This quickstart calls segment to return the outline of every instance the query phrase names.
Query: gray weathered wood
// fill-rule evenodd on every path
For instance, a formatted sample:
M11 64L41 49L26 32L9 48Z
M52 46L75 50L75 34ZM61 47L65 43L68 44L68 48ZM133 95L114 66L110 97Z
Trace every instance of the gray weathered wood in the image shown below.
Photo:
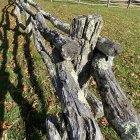
M74 70L72 63L69 61L63 61L63 62L58 64L57 67L57 72L61 82L62 90L60 96L61 101L62 105L63 114L65 119L66 126L69 138L69 139L73 140L84 140L88 139L93 140L93 139L102 140L103 138L99 128L94 119L90 110L90 108L84 96L84 92L80 89L78 82L78 78L76 73Z
M93 112L96 119L99 118L103 117L104 116L104 112L103 108L102 101L97 98L94 94L88 91L87 96L86 94L86 99L90 106L92 111Z
M69 34L70 26L68 23L66 23L55 17L51 14L50 13L43 10L37 3L32 0L28 0L26 1L38 10L38 11L42 13L44 17L50 21L53 25L55 27L64 32Z
M32 0L27 0L29 4L30 4L36 8L36 9L42 13L44 17L50 21L54 26L55 27L64 32L68 34L71 32L69 31L73 28L70 29L70 24L64 22L54 16L48 12L44 11L37 3ZM119 43L113 42L110 40L106 38L99 37L98 41L96 41L100 43L99 44L103 47L104 45L105 47L108 42L108 44L112 43L112 51L113 49L116 50L116 46L120 46ZM91 29L94 23L95 22L90 21L88 22L90 23L86 23L85 28L87 24L88 24L87 28L89 29L86 34L89 35L86 37L90 37L89 31L91 33L92 33L91 30L93 29ZM85 16L85 18L89 18L89 20L92 19L93 21L93 18L90 14L89 16ZM106 53L106 51L109 52L110 50L110 46L108 49L108 47L106 48L104 53ZM83 17L80 16L77 18L81 18L80 20L82 21L83 20L84 20L84 15L83 18L83 19L82 18ZM102 20L100 16L97 16L96 19L97 21L97 19ZM82 22L80 23L84 26L85 22L84 24L84 21L83 22L83 23ZM99 46L100 45L96 45L97 50ZM102 51L103 53L104 48ZM101 48L98 49L101 50ZM101 25L100 27L102 27ZM84 27L81 27L83 28L84 28ZM112 56L112 53L111 54Z
M21 19L21 15L22 7L20 7L16 5L14 10L13 14L16 19L16 23L24 30L26 29L26 26L22 23Z
M75 72L74 71L73 66L70 61L64 61L63 63L57 64L58 68L57 69L58 77L60 78L58 82L59 82L59 87L56 87L56 91L58 91L58 88L60 88L59 90L59 94L58 95L61 101L63 112L62 110L65 119L67 119L67 122L66 120L65 125L67 129L68 135L70 139L76 139L85 140L88 136L91 140L94 139L103 139L100 130L97 125L94 119L90 110L90 108L84 96L84 92L80 90L80 88L78 85L77 76ZM52 138L59 138L58 132L55 128L53 124L49 121L47 121L47 128L51 128L49 129L47 129L49 134ZM47 59L43 57L46 62ZM87 128L85 130L85 128L87 124ZM63 85L60 85L60 81L61 83ZM51 72L50 75L52 78ZM48 70L51 71L51 69ZM83 131L82 132L82 133L79 132ZM86 116L85 114L86 112ZM54 133L55 131L55 135Z
M32 0L27 0L26 2L23 0L15 0L15 4L20 8L15 10L15 14L17 19L17 22L22 23L19 13L17 13L22 11L26 15L26 29L30 27L30 31L32 30L35 42L36 47L47 67L54 89L54 91L61 101L63 122L61 123L60 130L56 127L54 123L48 119L46 121L46 125L49 139L60 139L67 140L65 139L76 140L84 140L88 139L93 140L102 140L103 137L99 128L97 124L94 119L91 109L87 101L91 104L93 112L98 113L103 113L102 104L103 104L105 115L110 123L123 140L133 140L140 139L139 117L136 112L132 105L128 100L122 91L119 85L116 81L111 68L113 64L113 57L120 53L120 45L117 43L106 38L99 37L102 25L102 18L97 15L79 16L73 20L71 26L68 24L66 24L49 13L44 11L39 5ZM102 101L102 103L93 95L87 94L88 92L89 79L92 73L93 72L97 82L97 85L99 89ZM52 29L48 27L45 21L45 17L48 20L56 27L69 35L63 35ZM43 42L43 38L50 42L51 47L46 47L45 43ZM36 8L39 12L35 12L30 8L28 4L29 4ZM62 128L65 131L61 132ZM92 66L90 65L93 60Z
M78 42L73 38L66 36L65 37L61 34L60 34L54 30L52 30L46 25L43 15L41 13L37 13L36 15L36 19L37 27L40 32L42 36L50 42L51 42L51 44L59 50L63 59L67 60L71 60L71 61L76 58L80 51L79 46L80 46Z
M140 120L139 116L132 105L128 100L127 98L121 89L117 81L116 80L112 70L112 66L110 61L112 61L112 59L111 58L104 55L98 51L96 51L95 56L93 60L93 70L94 76L97 82L98 88L99 89L103 104L105 115L106 116L109 123L110 124L111 124L116 131L118 133L122 140L136 140L140 139Z
M31 15L26 12L25 13L25 18L26 22L25 20L26 24L26 29L27 35L28 33L31 37L32 33L32 27L33 29L31 19L33 17L29 16ZM27 6L29 10L30 9L30 5L26 2L25 1L26 8Z
M99 36L98 41L96 45L96 49L97 47L99 51L108 56L112 56L113 57L121 53L121 45L118 43L114 41L112 41L109 39L101 37L100 38Z
M63 112L62 110L65 119L68 119L66 123L65 121L65 125L67 129L68 137L71 139L78 139L85 140L88 136L90 140L95 139L103 139L100 130L97 125L94 119L93 118L90 108L84 96L84 92L80 89L77 79L78 79L77 75L72 68L73 66L70 61L65 61L61 64L62 63L56 65L58 65L58 69L57 70L58 76L56 76L60 78L59 83L59 87L55 86L56 93L60 87L58 95L61 101ZM53 135L52 137L53 138L57 137L58 138L60 136L57 133L57 132L54 127L54 125L49 122L47 122L47 128L52 127L50 130L48 129L49 136ZM56 133L57 135L55 136L54 137L54 133L51 132L51 130L55 130ZM63 86L64 83L64 87L61 87L60 82ZM47 59L43 57L46 62ZM36 37L36 41L38 38L40 37ZM87 112L85 116L85 111ZM50 75L52 78L51 72ZM80 133L81 131L82 129L82 133ZM77 117L78 119L78 120L76 119ZM37 34L36 32L35 35ZM69 75L71 74L72 76ZM87 106L86 108L84 107ZM72 110L70 109L73 108ZM80 126L78 125L81 124ZM86 127L87 124L87 129ZM73 116L72 114L73 112ZM70 113L70 117L69 115Z
M54 65L53 62L54 61L52 56L52 52L51 49L50 51L48 47L46 50L46 47L42 40L42 37L40 33L37 29L37 28L36 26L33 30L35 44L37 49L39 53L42 57L42 58L45 63L49 73L52 83L54 87L54 89L57 89L58 86L57 83L56 71L53 65Z
M107 0L107 7L111 6L110 5L110 0Z
M94 49L96 45L101 29L102 25L102 20L101 16L95 15L90 15L86 16L79 16L73 20L70 31L71 36L79 40L81 47L82 45L81 51L78 57L74 60L75 70L77 71L78 75L82 70L85 65L86 64L88 63L92 56L90 55Z
M48 136L47 134L47 136L49 140L62 140L60 135L57 129L54 124L51 120L47 119L46 122L46 129L50 131L47 131Z
M51 22L54 26L55 27L64 32L68 34L71 32L73 32L69 30L71 30L72 30L72 28L70 29L70 25L69 24L62 21L54 16L48 12L44 11L37 3L32 0L28 0L26 1L30 4L43 14L43 16ZM111 40L105 38L99 37L100 38L96 41L103 47L103 46L107 46L107 43L111 44L110 43L114 44L112 46L112 51L113 49L116 50L116 46L119 45L119 44L115 42L111 42ZM92 33L91 29L93 25L94 26L95 23L92 21L88 21L90 22L88 24L87 22L85 26L87 29L88 27L87 33L84 33L88 35L87 38L90 37L90 33ZM82 21L84 18L84 15L83 18L81 16L77 17L83 22L80 23L84 25L85 24L84 21ZM99 19L101 22L101 19L102 21L101 16L94 16L96 17L95 22ZM90 20L92 19L93 21L93 18L90 14L89 16L85 16L85 18L89 19ZM110 47L106 47L104 54L105 53L110 51ZM100 45L96 45L97 50L99 46ZM105 49L102 49L102 53L104 50ZM75 22L74 20L72 24ZM101 31L98 29L97 27L98 31ZM101 48L98 49L101 50ZM101 25L100 28L102 27ZM85 28L83 27L81 27L83 28ZM29 12L29 9L28 10Z
M25 2L22 0L14 0L15 4L20 8L21 6L24 13L28 12L26 13L30 14L30 16L34 17L35 16L35 12L30 9L28 9L30 8L26 6L26 2Z
M129 8L132 2L132 0L128 0L128 3L127 8Z

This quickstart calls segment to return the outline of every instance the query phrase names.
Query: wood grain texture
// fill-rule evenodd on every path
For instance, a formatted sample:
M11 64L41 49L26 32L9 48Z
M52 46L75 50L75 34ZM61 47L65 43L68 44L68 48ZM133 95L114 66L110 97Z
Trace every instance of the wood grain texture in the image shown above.
M62 121L59 127L57 127L56 123L49 118L46 119L46 128L49 140L58 140L60 139L65 140L69 139L70 140L104 140L100 129L94 118L93 113L100 117L105 114L109 122L120 136L122 140L135 140L140 139L140 121L139 116L132 105L124 94L114 76L112 69L113 61L114 57L120 53L120 44L110 40L106 38L100 37L100 34L102 26L102 17L98 15L85 15L79 16L73 19L71 25L68 24L55 17L48 12L44 11L39 5L32 0L15 0L16 8L14 14L20 26L29 36L30 31L34 38L35 45L38 52L41 56L46 66L49 73L56 96L58 96L61 103L62 109ZM97 84L100 94L102 100L97 99L93 94L89 94L89 90L88 87L90 83L90 77L93 76L96 80ZM49 20L52 24L60 30L68 34L67 35L63 35L57 31L52 29L47 26L45 19ZM26 17L26 25L23 25L20 16L23 12ZM50 43L49 47L44 43L44 39ZM31 10L30 6L36 7L36 11Z
M118 133L122 140L133 140L140 139L140 118L139 116L132 105L128 100L126 96L123 92L120 86L116 80L112 70L112 66L111 66L109 61L113 61L110 58L104 55L98 51L96 51L96 55L94 56L93 63L93 70L94 76L97 82L98 87L101 96L105 114L106 118L107 117L109 124L111 124L116 131Z

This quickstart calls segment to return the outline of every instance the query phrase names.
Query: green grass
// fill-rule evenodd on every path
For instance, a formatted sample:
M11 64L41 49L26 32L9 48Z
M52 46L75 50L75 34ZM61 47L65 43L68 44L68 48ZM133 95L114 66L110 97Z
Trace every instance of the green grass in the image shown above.
M7 1L2 0L0 7L1 11L0 12L0 132L3 132L2 136L10 140L18 140L26 138L35 140L46 139L45 128L45 118L50 114L58 115L60 109L59 107L59 103L55 100L49 77L45 66L35 48L32 41L16 26L15 21L11 14L10 14L13 7L8 8L10 9L3 8L7 5ZM46 1L40 0L36 0L42 7L51 13L63 20L70 23L75 16L80 15L94 14L98 14L102 15L104 23L101 35L120 42L122 46L123 53L115 59L115 63L114 70L117 78L122 88L137 110L140 114L140 78L139 80L140 74L140 46L140 24L139 8L132 8L128 9L122 8L108 8L101 6L89 6L85 5L56 2L51 3ZM107 140L119 140L119 139L113 130L108 126L102 129L104 134Z

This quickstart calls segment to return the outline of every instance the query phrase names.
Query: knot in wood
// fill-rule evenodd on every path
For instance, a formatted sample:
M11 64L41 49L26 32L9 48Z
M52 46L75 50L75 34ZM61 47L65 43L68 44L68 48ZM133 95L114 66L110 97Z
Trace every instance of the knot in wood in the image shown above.
M62 46L62 49L61 53L62 57L66 60L70 60L71 61L75 59L79 54L80 50L78 42L74 41L70 41L68 42Z
M63 70L61 70L60 73L60 78L62 81L66 81L67 77L67 75L65 71Z

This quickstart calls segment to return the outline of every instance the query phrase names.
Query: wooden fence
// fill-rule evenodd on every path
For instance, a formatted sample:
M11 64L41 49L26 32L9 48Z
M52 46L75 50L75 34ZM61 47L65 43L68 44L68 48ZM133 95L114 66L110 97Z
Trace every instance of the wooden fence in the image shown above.
M94 0L51 0L51 2L55 1L60 2L67 2L71 3L80 4L94 6L98 5L99 6L114 7L127 7L125 8L134 7L140 7L140 0L99 0L101 1L97 0L98 1Z
M66 23L58 19L43 9L36 3L32 0L14 0L15 6L14 14L18 25L30 36L34 38L34 43L46 66L51 79L55 94L60 100L62 108L61 124L58 125L56 121L50 117L46 119L46 127L47 135L50 140L88 140L102 140L104 139L100 129L94 117L100 117L105 115L109 123L115 130L121 138L123 140L136 140L140 139L140 120L139 116L132 105L128 100L115 78L112 70L113 62L113 58L120 53L120 44L100 36L100 34L102 27L102 17L99 15L85 15L79 16L73 19L71 24ZM90 83L90 79L92 77L96 80L101 98L101 102L93 93L91 94L88 87ZM49 21L58 29L68 35L64 35L48 27L45 20ZM25 16L26 22L25 26L23 23L21 16ZM50 46L47 46L44 41L50 42Z

